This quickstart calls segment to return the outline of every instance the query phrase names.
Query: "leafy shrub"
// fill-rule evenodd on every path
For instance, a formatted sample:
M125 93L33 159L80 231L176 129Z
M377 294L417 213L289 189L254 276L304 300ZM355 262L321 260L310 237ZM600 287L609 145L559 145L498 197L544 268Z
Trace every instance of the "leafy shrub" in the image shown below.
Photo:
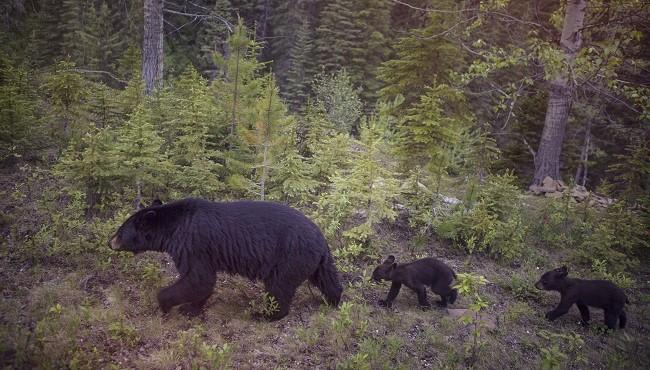
M571 255L576 262L588 265L593 265L595 261L607 261L606 268L613 273L622 272L638 264L638 256L650 248L650 241L648 237L648 232L642 219L638 213L628 207L622 202L616 202L608 207L603 217L592 224L588 234L576 248L572 250Z
M254 315L260 315L266 317L270 316L279 311L279 304L276 298L266 292L257 299L249 302L250 310Z
M513 274L509 280L505 280L502 284L505 289L509 290L516 299L520 301L530 301L528 300L538 301L541 296L539 291L534 286L534 279L516 274Z
M212 369L229 369L232 355L232 349L228 343L225 343L220 346L216 344L208 344L202 339L206 332L202 326L195 326L185 331L181 332L177 340L171 348L177 366L179 363L183 368L194 369L201 369L205 368Z
M611 273L607 271L607 261L603 260L594 260L592 264L592 271L595 273L597 278L611 281L612 282L622 288L630 288L634 284L634 280L630 276L630 275L620 271L615 273Z
M120 343L123 343L130 347L134 346L138 343L140 339L137 332L136 328L133 326L120 320L110 323L108 327L108 332L111 338Z
M530 221L531 227L531 239L535 244L545 248L560 249L564 249L580 243L589 227L591 222L595 217L595 210L585 202L580 205L576 204L569 194L565 193L562 198L552 199L545 203L539 213L535 213Z
M465 249L469 253L484 252L494 257L507 261L511 261L522 255L527 227L523 222L521 212L522 205L519 196L519 192L515 184L516 179L510 172L503 175L492 176L480 190L477 196L477 201L471 209L462 208L458 209L448 217L439 221L436 226L436 230L439 236L452 241L454 246Z

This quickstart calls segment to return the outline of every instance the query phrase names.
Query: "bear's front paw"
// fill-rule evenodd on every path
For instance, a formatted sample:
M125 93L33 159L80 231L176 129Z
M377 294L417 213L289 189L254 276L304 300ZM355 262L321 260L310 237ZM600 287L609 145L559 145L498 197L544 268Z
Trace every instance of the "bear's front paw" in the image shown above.
M420 305L420 309L423 311L427 311L427 310L431 309L431 305L430 304L426 304L424 305Z
M549 320L549 321L553 321L555 319L555 315L554 315L553 311L550 311L545 314L545 318Z
M391 305L390 303L385 300L381 299L378 302L379 306L384 307L390 307Z

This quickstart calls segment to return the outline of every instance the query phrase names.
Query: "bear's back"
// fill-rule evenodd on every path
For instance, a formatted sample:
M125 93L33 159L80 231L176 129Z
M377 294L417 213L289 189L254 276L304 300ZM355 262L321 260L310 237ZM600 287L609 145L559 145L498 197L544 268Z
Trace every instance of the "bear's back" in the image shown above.
M278 263L289 263L309 269L314 269L324 256L330 254L327 242L317 226L299 211L278 203L259 201L214 202L195 198L188 198L160 206L168 212L177 214L178 224L185 224L177 231L178 240L182 240L183 247L172 246L168 251L173 255L183 250L209 257L216 269L241 274L250 278L265 278Z

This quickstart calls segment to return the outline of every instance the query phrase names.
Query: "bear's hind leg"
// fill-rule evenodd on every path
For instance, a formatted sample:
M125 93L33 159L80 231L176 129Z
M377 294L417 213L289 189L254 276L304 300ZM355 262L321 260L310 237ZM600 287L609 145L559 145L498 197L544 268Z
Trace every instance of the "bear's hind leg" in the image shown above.
M277 303L277 307L274 312L271 312L266 315L267 320L274 321L278 320L288 315L290 306L298 286L293 285L285 281L280 282L265 282L265 287L266 291Z
M619 314L611 310L605 310L604 316L604 320L607 327L612 330L616 329L616 325L619 318Z
M426 287L423 285L419 285L417 286L416 286L414 290L415 290L418 296L418 301L421 308L426 310L430 308L431 306L427 298Z

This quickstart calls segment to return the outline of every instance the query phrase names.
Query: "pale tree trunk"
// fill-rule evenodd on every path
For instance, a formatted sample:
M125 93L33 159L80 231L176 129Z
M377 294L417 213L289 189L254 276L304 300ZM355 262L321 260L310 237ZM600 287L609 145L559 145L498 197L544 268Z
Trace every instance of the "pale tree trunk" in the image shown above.
M533 185L541 185L544 178L548 176L555 180L560 180L560 156L571 105L574 86L571 76L571 69L582 44L581 30L583 26L587 0L567 0L566 9L560 44L565 56L567 68L552 80L550 84L549 97L543 130L538 150L535 157L535 170Z
M142 74L145 84L145 95L150 95L156 89L161 87L163 75L163 0L144 0L144 31L142 57Z

